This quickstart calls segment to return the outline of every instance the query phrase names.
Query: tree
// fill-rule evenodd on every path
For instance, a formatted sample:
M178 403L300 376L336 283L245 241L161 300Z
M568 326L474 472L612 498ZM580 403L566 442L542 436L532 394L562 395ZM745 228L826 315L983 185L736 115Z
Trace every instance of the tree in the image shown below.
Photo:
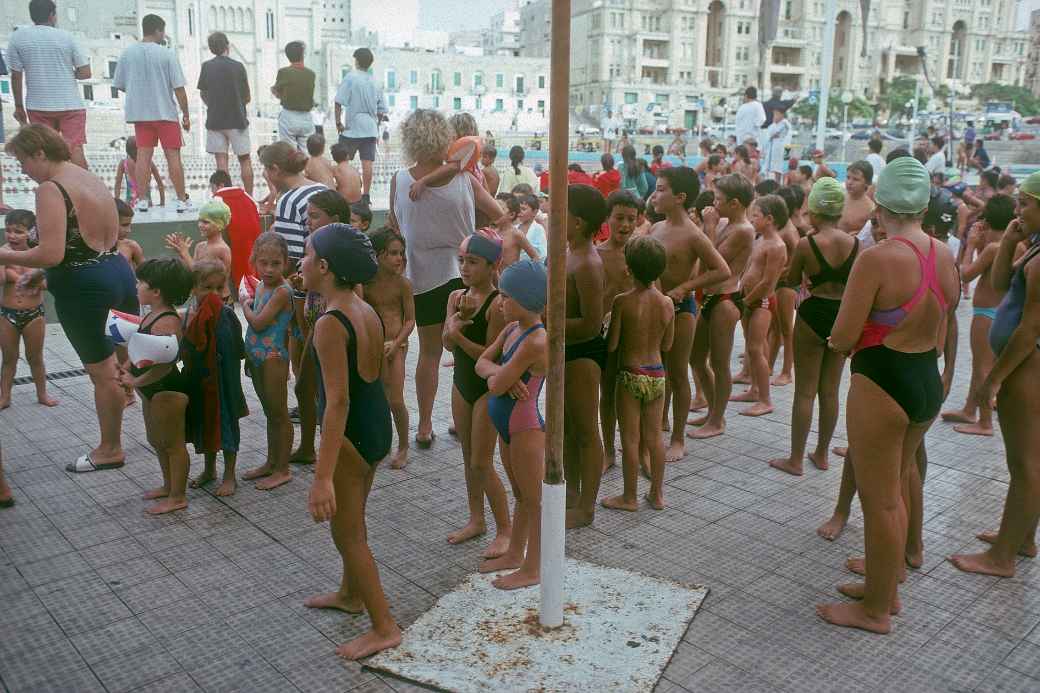
M900 76L893 79L886 87L884 95L879 99L878 106L889 113L889 118L909 117L912 112L912 103L914 99L917 78L909 76ZM918 109L925 112L930 98L921 94L918 100ZM911 106L907 106L909 102Z
M841 100L842 89L832 89L829 97L827 118L829 122L842 123L844 114L844 105ZM848 107L848 116L850 120L857 118L873 118L876 107L859 97L855 97ZM815 121L818 113L818 101L814 98L801 99L792 109L791 113L803 119Z
M1040 113L1040 100L1024 87L989 82L972 86L972 96L982 104L988 101L1004 101L1013 102L1016 110L1024 115L1031 115Z

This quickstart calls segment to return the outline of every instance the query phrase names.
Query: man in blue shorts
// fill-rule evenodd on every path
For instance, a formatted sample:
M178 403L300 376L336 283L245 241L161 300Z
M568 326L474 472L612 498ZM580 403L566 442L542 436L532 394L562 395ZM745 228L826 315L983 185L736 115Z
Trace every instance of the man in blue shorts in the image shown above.
M369 194L371 186L373 166L379 132L379 122L386 117L387 110L381 89L372 76L370 70L374 57L369 48L359 48L354 53L355 69L347 73L337 91L335 99L335 119L341 142L347 146L347 161L351 161L356 153L360 153L362 164L363 202L370 204Z

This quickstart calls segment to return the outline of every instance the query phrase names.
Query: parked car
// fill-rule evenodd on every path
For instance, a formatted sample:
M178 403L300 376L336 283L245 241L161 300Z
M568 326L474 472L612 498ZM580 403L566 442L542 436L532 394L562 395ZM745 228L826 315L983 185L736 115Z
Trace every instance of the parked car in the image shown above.
M1037 135L1033 133L1027 132L1015 132L1010 135L1010 140L1033 140L1037 139Z

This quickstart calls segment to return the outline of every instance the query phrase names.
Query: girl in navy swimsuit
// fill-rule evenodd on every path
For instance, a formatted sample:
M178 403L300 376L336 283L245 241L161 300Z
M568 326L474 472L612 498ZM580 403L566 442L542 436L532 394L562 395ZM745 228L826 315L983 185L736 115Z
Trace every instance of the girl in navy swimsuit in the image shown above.
M546 302L546 270L543 264L523 259L505 269L499 282L506 327L480 357L476 366L476 373L487 379L489 391L488 412L500 438L500 453L516 499L512 534L508 549L501 557L485 561L479 569L482 573L516 568L516 572L495 579L492 584L499 589L515 589L539 583L541 488L544 471L544 424L537 404L547 370L548 338L540 318Z
M457 435L462 447L470 518L465 526L447 537L449 543L456 544L486 533L483 498L486 494L495 520L497 536L483 553L483 558L496 558L504 554L509 544L511 530L507 495L493 463L496 435L489 416L487 403L488 389L487 382L475 372L476 362L487 346L501 331L503 320L499 292L494 288L493 280L502 251L502 243L496 236L479 232L467 237L460 246L458 261L462 280L467 288L453 291L448 300L448 316L445 322L443 336L445 347L454 350L452 412Z
M322 435L307 507L315 522L331 521L331 532L343 562L343 575L339 591L312 597L304 603L310 608L330 608L350 612L367 609L373 626L370 631L338 647L338 655L355 660L398 645L401 641L401 632L391 615L380 581L378 570L368 545L365 511L377 464L389 453L392 440L391 414L380 377L383 360L383 328L377 313L352 291L356 285L372 280L379 268L370 239L355 228L344 224L330 224L311 234L300 269L306 289L319 292L327 301L327 312L316 322L312 344L321 386Z

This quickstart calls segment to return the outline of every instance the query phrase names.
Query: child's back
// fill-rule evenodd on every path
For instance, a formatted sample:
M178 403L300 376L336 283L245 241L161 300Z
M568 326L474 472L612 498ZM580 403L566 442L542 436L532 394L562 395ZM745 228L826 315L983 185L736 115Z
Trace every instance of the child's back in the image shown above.
M358 171L347 161L341 161L336 164L333 170L335 185L329 187L334 187L346 200L352 204L361 200L362 194L362 178Z
M620 332L617 350L619 354L619 365L623 368L637 369L649 365L659 365L662 361L662 351L666 350L663 343L673 319L675 310L673 302L654 286L644 287L638 285L635 289L622 294L615 299L612 318L620 321Z

